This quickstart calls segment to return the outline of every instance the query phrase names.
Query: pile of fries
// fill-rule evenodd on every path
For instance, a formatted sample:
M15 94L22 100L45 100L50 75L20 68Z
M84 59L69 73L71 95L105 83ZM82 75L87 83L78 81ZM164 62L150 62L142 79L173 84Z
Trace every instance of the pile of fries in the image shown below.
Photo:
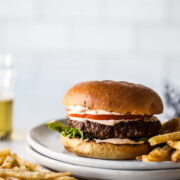
M4 149L0 151L0 180L15 180L34 179L39 180L43 179L56 180L76 180L75 178L68 176L72 174L69 172L64 173L60 172L56 173L49 171L36 164L25 161L19 157L15 154L12 154L9 149Z
M135 159L140 160L141 160L145 162L151 162L170 161L176 162L180 161L180 118L176 118L176 119L169 120L169 121L163 124L161 129L160 131L160 135L155 136L149 139L149 143L151 147L152 146L153 149L149 154L145 155L139 156Z

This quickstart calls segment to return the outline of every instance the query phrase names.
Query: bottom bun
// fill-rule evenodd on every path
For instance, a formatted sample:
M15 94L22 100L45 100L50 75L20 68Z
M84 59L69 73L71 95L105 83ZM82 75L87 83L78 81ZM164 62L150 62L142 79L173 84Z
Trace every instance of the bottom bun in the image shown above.
M121 145L117 145L109 143L97 143L94 141L93 140L89 141L84 141L80 139L76 138L75 139L67 137L61 136L61 139L63 143L65 148L69 151L77 155L82 156L94 158L103 159L117 159L121 160L126 159L134 159L138 156L141 155L146 154L149 152L149 148L148 144L144 143L145 144L139 144L131 145L127 144Z

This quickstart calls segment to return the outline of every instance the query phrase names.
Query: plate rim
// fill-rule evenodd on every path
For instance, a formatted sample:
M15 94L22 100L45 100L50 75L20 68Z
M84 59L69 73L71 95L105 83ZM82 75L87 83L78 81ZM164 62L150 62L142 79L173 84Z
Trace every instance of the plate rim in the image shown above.
M173 174L174 176L174 172L177 172L176 177L173 177L173 179L178 177L177 176L177 173L179 178L180 174L180 168L173 169L153 170L141 170L143 171L137 170L139 171L133 170L126 170L110 169L98 168L82 166L77 165L68 163L66 162L59 161L55 159L50 158L42 154L41 154L35 150L28 144L27 143L26 148L27 152L31 155L33 159L34 159L42 165L43 165L46 167L53 169L52 167L52 163L56 163L56 169L53 170L58 170L57 167L57 163L59 164L58 167L62 167L63 171L67 171L64 169L67 169L73 173L73 175L82 178L96 178L101 179L106 177L112 179L117 179L117 177L121 176L121 180L126 179L131 180L129 179L140 178L144 178L145 173L149 173L150 180L152 175L153 175L157 176L152 178L154 179L162 179L164 180L164 177L161 177L159 173L163 174L166 173L165 177L167 178L165 179L172 179ZM87 171L91 171L89 173L93 174L93 177L87 176ZM52 162L50 163L45 162L45 161ZM49 166L49 167L46 165L47 163ZM43 160L43 164L42 162ZM78 173L77 171L78 169Z

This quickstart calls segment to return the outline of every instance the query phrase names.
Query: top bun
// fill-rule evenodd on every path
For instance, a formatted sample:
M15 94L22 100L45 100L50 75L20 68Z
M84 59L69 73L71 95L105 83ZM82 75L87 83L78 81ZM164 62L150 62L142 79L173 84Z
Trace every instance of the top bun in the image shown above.
M63 103L66 107L79 105L85 107L89 108L91 110L103 110L111 112L116 112L122 114L133 114L146 115L159 114L163 112L163 107L162 100L156 92L149 88L142 85L136 84L120 81L114 81L107 80L103 81L90 81L79 83L70 88L65 95L63 99Z

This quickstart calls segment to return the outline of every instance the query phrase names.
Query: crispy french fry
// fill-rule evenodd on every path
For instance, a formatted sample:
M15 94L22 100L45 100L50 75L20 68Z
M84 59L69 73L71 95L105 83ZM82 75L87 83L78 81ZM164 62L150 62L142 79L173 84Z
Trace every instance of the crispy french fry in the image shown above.
M180 131L176 131L178 132L174 132L160 135L155 136L149 139L149 142L151 146L152 146L166 142L170 140L176 140L180 139Z
M176 141L170 140L171 141L167 141L167 144L172 148L177 149L175 150L180 150L180 141Z
M6 177L5 180L23 180L20 178L8 177Z
M34 172L50 172L50 171L44 168L39 165L32 163L30 163L22 159L16 155L16 161L18 165L18 166L22 167L20 166L25 166L27 170Z
M4 169L0 169L0 176L3 177L13 177L20 178L33 179L31 180L36 179L49 179L61 177L71 175L71 173L70 172L62 173L61 172L59 173L43 172L33 172L25 171L25 172L20 170Z
M171 158L171 160L174 162L178 162L180 159L180 150L176 150L172 153Z
M161 134L173 132L178 131L180 131L180 118L175 118L173 119L172 119L168 121L163 124L162 125L160 132Z
M15 155L10 155L12 156L8 155L4 161L1 167L2 168L6 169L11 168L13 164L15 161Z
M25 167L31 171L35 171L42 172L42 171L46 172L48 170L46 170L39 165L32 163L30 163L22 159L16 155L16 161L18 165L18 166L22 167L20 166L27 166Z
M61 177L54 179L57 180L76 180L76 178L67 176L63 176L65 177Z
M10 155L10 150L8 149L2 149L4 150L0 150L0 156L5 156Z
M23 171L28 171L28 167L27 169L26 165L21 165L19 169Z
M0 159L0 166L1 166L6 158L6 156L1 156Z
M144 155L136 157L137 160L140 160L144 162L150 162L149 158L148 160L148 155Z
M148 155L148 159L151 161L156 161L154 162L159 161L157 162L162 161L166 161L170 160L170 155L172 148L168 147L170 146L165 145L164 147L160 148L156 148L149 153Z
M60 173L62 172L56 173L52 172L43 168L39 165L32 163L30 163L22 159L15 154L11 154L10 149L0 150L0 180L22 180L29 179L33 180L34 179L38 180L42 179L61 180L76 180L76 178L70 177L68 176L72 174L68 172L66 173Z
M136 160L138 160L142 161L142 156L145 156L143 155L139 156L138 157L137 155Z
M171 159L171 150L173 149L168 146L166 144L164 147L160 148L161 147L156 148L153 150L147 155L138 156L136 159L141 160L144 162L154 162L167 161Z
M11 169L15 170L19 170L21 169L17 166L16 166Z

